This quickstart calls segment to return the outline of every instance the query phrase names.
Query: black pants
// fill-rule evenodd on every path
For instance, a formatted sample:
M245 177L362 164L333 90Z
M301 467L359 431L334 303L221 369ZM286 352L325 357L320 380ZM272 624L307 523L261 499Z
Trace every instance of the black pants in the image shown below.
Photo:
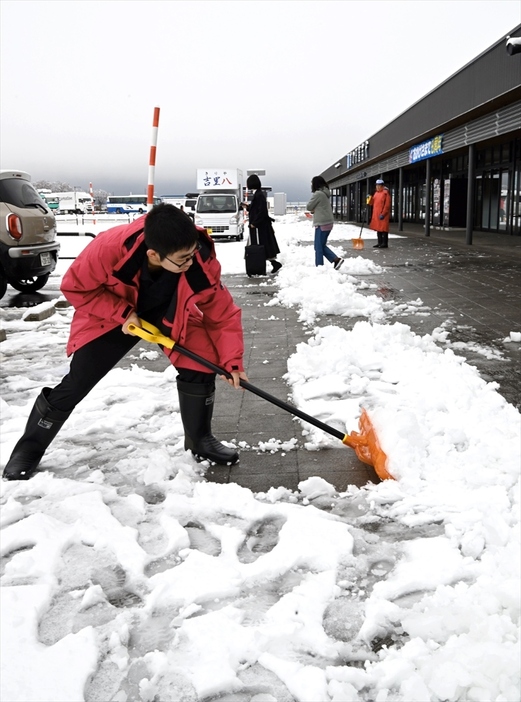
M77 405L118 362L140 341L139 337L123 333L120 326L86 344L74 353L71 362L69 372L55 388L51 390L47 398L48 403L55 409L70 413ZM178 378L186 382L201 383L215 383L215 374L200 372L182 368L175 368L178 372Z

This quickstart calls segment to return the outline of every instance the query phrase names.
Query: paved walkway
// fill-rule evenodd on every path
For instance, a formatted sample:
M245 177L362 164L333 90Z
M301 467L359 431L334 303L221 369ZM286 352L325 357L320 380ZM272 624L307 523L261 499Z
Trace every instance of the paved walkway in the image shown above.
M303 446L304 439L300 422L287 412L247 391L236 392L224 384L218 384L214 429L220 439L246 442L251 448L242 449L240 464L228 469L216 468L207 473L208 478L222 482L235 482L256 491L266 491L273 487L283 486L296 491L299 482L311 476L319 475L333 484L340 490L345 490L348 484L363 485L369 480L379 481L373 469L359 462L354 452L339 441L338 448L319 451L308 451ZM266 286L266 279L251 280L241 276L229 276L226 282L238 305L242 307L245 338L245 364L250 382L284 401L288 401L288 387L282 378L287 370L287 359L295 350L298 343L307 341L309 334L297 320L298 310L263 306L277 289L273 286ZM298 438L297 450L269 452L258 449L273 439L286 442Z
M465 245L465 234L434 233L428 238L417 232L410 232L402 238L392 238L388 250L373 249L371 239L367 243L362 255L379 263L386 269L383 275L364 277L378 285L378 294L399 303L421 298L430 311L428 316L413 315L397 319L419 334L429 333L447 321L451 341L473 344L474 352L467 345L462 352L469 362L478 367L483 378L499 383L501 393L518 408L521 404L521 377L519 344L502 344L511 331L521 331L521 278L520 274L521 242L505 236L498 244L496 235L475 236L473 246ZM295 491L299 481L317 474L343 490L350 484L360 486L378 479L372 468L359 462L352 450L339 443L337 448L311 452L302 447L301 424L284 411L247 392L236 392L219 383L214 425L216 436L226 440L234 439L255 448L273 438L286 441L296 436L300 446L294 451L272 453L242 448L240 464L229 469L217 468L208 471L208 479L223 482L235 482L257 492L282 485ZM243 310L246 350L246 366L251 383L287 401L288 388L282 378L287 369L286 362L298 344L310 337L297 319L297 311L278 307L265 308L264 304L276 290L273 277L251 279L235 275L224 278L237 303ZM329 316L320 323L351 328L357 320ZM503 354L503 360L483 356L483 347L495 349ZM358 255L348 242L332 239L333 249L340 245L352 255Z
M403 231L399 232L397 224L391 223L390 228L391 233L410 238L419 238L431 243L435 243L463 249L467 251L477 251L489 253L496 253L502 256L507 255L513 260L521 261L521 236L508 235L504 233L493 233L476 231L472 232L472 244L468 245L466 241L466 229L453 229L449 230L432 227L430 231L430 236L426 238L424 225L404 224Z

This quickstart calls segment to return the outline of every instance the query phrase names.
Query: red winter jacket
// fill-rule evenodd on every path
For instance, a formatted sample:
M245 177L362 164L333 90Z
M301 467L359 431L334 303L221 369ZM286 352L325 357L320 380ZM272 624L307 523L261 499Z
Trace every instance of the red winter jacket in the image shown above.
M369 227L371 229L378 232L388 232L391 206L391 197L388 189L384 187L381 191L376 191L372 197L370 203L372 206L372 215ZM380 215L384 215L383 219L380 219Z
M75 309L67 349L68 356L90 341L123 324L137 304L141 272L147 249L143 231L146 214L128 225L120 225L99 234L76 259L63 277L61 291ZM199 229L199 240L202 248L196 254L188 271L179 274L180 278L175 297L176 303L163 319L164 326L170 330L170 336L191 350L228 370L243 370L243 340L240 309L235 305L229 292L222 283L220 277L221 267L216 258L214 244L203 229ZM177 353L174 348L163 350L175 366L209 372L206 368Z

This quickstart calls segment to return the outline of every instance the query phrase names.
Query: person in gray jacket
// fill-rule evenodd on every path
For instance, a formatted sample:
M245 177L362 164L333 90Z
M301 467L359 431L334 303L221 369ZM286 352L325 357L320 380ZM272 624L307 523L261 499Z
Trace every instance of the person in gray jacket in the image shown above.
M345 260L336 255L327 245L327 239L333 227L334 221L333 214L330 202L330 191L325 180L322 176L314 176L311 182L311 189L313 194L305 209L313 214L313 224L315 228L314 246L315 252L315 265L319 266L324 264L324 257L332 264L337 271Z

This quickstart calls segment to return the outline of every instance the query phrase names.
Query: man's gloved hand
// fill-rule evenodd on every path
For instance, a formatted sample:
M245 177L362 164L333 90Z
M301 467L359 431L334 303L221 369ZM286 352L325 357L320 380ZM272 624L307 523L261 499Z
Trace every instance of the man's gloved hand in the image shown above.
M382 213L379 217L380 220L383 220L384 219L384 215Z

